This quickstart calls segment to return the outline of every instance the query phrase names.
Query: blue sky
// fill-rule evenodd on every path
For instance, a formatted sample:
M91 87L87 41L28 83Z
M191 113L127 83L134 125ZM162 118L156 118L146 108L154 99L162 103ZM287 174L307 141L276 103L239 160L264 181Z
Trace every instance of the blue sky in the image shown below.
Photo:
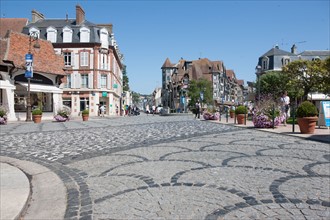
M45 15L46 18L65 18L67 12L70 19L75 17L75 7L77 3L81 5L85 11L85 18L92 23L112 23L115 36L121 51L124 55L131 90L144 94L150 94L156 86L161 86L161 67L167 57L175 64L181 57L187 60L195 60L199 58L208 58L212 60L222 60L227 68L235 71L237 78L247 81L255 81L255 68L258 58L277 44L283 50L290 51L292 44L296 43L299 52L307 50L330 50L329 41L329 13L330 9L329 0L277 1L224 1L218 0L208 1L196 0L139 1L73 0L37 0L33 1L1 0L1 17L14 18L26 18L31 19L31 10L35 9Z

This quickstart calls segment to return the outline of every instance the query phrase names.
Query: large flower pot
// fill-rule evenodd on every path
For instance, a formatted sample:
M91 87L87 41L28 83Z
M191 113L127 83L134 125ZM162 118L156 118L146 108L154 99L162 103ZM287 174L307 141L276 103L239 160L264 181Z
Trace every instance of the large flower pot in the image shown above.
M298 118L298 123L300 130L302 134L313 134L315 130L316 124L317 120L318 122L318 117L304 117L302 118Z
M244 124L244 122L245 114L237 114L236 119L237 117L237 124Z
M230 112L230 118L234 118L235 114L234 112Z
M41 123L41 121L42 115L32 115L32 116L34 123Z
M83 121L88 121L89 115L87 115L83 114L82 117Z

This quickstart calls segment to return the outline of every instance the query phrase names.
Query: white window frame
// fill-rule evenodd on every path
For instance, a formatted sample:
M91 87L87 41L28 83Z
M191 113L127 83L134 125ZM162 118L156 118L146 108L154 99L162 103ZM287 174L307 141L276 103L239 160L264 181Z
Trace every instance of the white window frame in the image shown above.
M47 31L47 40L53 43L56 43L57 39L57 31L54 27L50 26L51 27L48 27L46 31Z
M267 57L263 57L262 60L262 70L268 70L269 62L269 58Z
M73 66L73 55L72 57L73 53L71 52L63 52L64 60L64 65L67 66Z
M81 28L80 29L80 42L90 42L90 29L86 28L88 27L83 27Z
M100 29L100 35L101 47L104 48L108 49L109 43L108 39L108 35L109 35L107 30L105 28L101 28L103 29Z
M80 66L89 66L89 52L85 51L81 52L80 53Z
M66 26L63 28L63 43L71 43L72 41L72 37L73 31L70 27Z
M80 86L81 84L80 88L89 88L89 79L88 74L80 74L81 76L81 83Z
M103 88L107 88L107 75L105 74L100 74L100 87Z
M35 27L31 27L29 30L29 35L35 34L34 35L34 36L37 35L38 40L40 37L40 30L39 29Z

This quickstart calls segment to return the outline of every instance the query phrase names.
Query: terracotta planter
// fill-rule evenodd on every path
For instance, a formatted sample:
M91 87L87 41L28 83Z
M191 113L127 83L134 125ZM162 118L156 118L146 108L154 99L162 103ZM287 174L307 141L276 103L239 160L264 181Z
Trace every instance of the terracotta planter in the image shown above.
M234 112L230 112L230 118L234 118L235 114Z
M316 117L308 117L298 118L298 123L300 130L302 134L313 134L315 130L316 124L317 120L318 122L318 117L314 116Z
M41 121L42 115L32 115L32 116L34 123L41 123Z
M236 119L237 117L237 124L244 124L244 122L245 114L237 114Z
M89 115L84 115L83 113L82 117L83 121L88 121Z

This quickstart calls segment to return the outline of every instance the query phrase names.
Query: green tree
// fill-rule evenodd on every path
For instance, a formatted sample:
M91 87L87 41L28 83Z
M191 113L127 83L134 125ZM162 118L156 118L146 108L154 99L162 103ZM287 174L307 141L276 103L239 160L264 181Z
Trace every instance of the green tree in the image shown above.
M132 91L132 100L134 105L137 105L140 101L140 94Z
M323 61L322 62L322 67L323 71L321 72L323 80L324 81L320 82L320 86L319 91L327 95L330 95L330 55L328 58Z
M261 75L259 79L256 84L258 90L258 85L260 82L260 94L263 95L267 95L267 96L271 94L273 98L277 98L280 97L283 92L284 91L288 91L287 80L288 82L286 75L279 71L271 71L266 74Z
M125 91L129 91L130 90L129 85L129 79L127 75L126 65L123 65L123 72L122 70L123 78L123 89L124 93Z
M196 80L191 80L189 84L188 95L190 98L191 99L188 105L190 106L194 106L198 99L199 100L200 98L200 93L203 92L203 100L201 100L203 104L213 104L212 85L212 83L208 80L204 78L202 78L195 81Z
M325 67L324 61L317 59L312 61L308 60L300 60L294 61L283 67L283 73L287 74L288 80L288 87L296 91L297 97L302 96L302 100L307 100L308 93L317 91L326 90L326 88L329 88L328 81L329 76L327 76L327 71Z

